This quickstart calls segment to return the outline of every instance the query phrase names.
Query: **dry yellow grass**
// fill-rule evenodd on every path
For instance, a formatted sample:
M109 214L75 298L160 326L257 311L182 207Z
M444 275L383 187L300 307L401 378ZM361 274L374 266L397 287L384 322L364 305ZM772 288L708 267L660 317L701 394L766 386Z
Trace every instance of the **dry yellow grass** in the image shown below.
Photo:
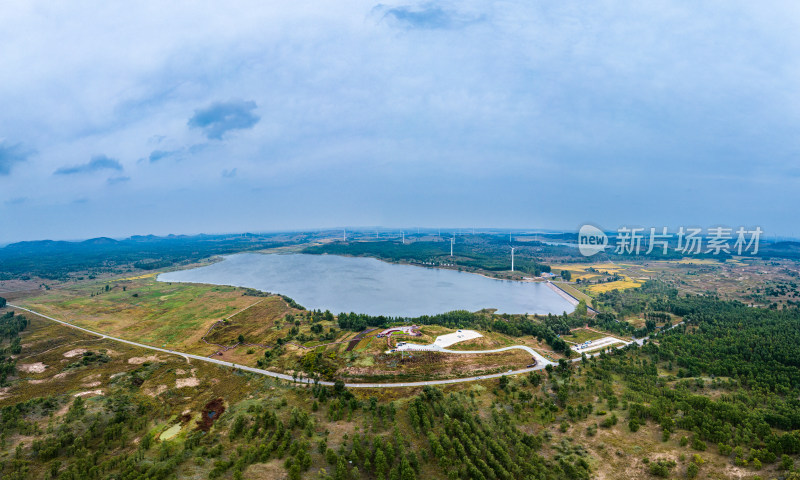
M152 277L156 276L156 275L161 272L152 272L154 273L150 273L137 276L123 278L121 279L109 281L108 283L112 283L116 281L121 281L138 280Z
M622 280L611 282L592 285L587 289L593 293L602 293L607 292L613 290L622 290L632 288L637 288L641 286L641 283L628 279Z
M257 301L254 297L244 296L241 290L233 287L158 282L152 276L122 285L114 282L108 292L104 290L105 282L87 283L45 292L38 296L24 299L23 306L95 331L152 345L203 354L210 353L215 350L199 341L212 324L239 311Z
M593 269L601 273L615 274L630 267L633 267L633 265L602 262L600 263L574 264L556 265L551 266L553 271L567 270L571 272L577 272L579 275L584 274L591 274L594 272L587 272L588 269Z

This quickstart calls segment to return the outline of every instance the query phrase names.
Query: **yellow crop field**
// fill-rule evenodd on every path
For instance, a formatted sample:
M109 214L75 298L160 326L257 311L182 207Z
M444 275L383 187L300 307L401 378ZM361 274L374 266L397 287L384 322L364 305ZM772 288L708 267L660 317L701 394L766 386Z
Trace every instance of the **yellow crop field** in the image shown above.
M552 270L565 270L581 272L585 272L587 269L592 268L599 271L608 271L613 273L631 266L632 265L619 264L604 262L600 263L584 264L577 263L579 264L552 265Z
M137 276L123 278L115 281L122 281L135 280L144 279L156 276L156 275L161 272L154 272L150 273Z
M593 293L602 293L617 289L618 290L633 288L637 288L641 286L641 283L629 279L611 282L592 285L587 289Z
M574 281L575 280L583 280L595 278L600 277L600 275L599 274L591 273L584 273L577 275L573 276Z

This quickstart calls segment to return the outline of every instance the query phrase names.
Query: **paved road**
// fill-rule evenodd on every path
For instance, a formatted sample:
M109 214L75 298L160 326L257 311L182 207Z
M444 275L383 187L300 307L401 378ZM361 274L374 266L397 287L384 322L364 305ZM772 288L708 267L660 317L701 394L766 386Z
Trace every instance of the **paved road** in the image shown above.
M8 303L7 306L17 309L22 310L63 325L72 328L106 339L123 343L141 348L179 356L186 358L215 364L240 370L281 379L298 383L314 383L314 381L304 378L294 378L288 375L248 366L192 354L156 347L103 334L62 321L29 309ZM412 387L461 383L493 378L498 378L504 375L515 375L543 369L551 362L539 363L534 367L493 374L463 378L414 382L380 383L344 383L347 388L385 388ZM522 348L533 352L529 347L521 346L506 347L497 351L507 350L513 348ZM333 386L335 382L319 381L319 385ZM485 351L472 352L458 351L448 351L452 353L488 353Z
M7 306L20 310L23 310L52 321L99 337L146 349L179 356L184 358L202 361L253 373L281 379L293 382L311 384L315 381L304 378L294 378L288 375L248 366L197 355L156 347L111 336L80 327L25 308L8 303ZM553 364L529 347L518 345L493 350L473 351L464 351L440 349L440 351L459 354L500 352L512 349L522 349L530 353L537 358L537 363L534 367L493 374L454 379L413 382L381 383L344 383L347 388L387 388L412 387L461 383L501 377L505 375L515 375L543 369L549 364ZM622 348L630 343L636 343L641 345L650 337L646 337L625 344L617 348ZM333 386L335 382L319 381L319 385ZM581 356L570 361L575 362L581 361ZM669 328L674 328L684 322L679 322ZM600 354L597 353L586 356L590 357Z
M526 351L536 359L537 369L545 368L547 364L555 364L547 359L537 352L528 346L520 345L509 346L491 350L454 350L448 349L434 345L427 345L407 344L395 349L398 351L410 352L417 351L432 351L459 354L477 354L494 353L506 351L514 349L520 349Z

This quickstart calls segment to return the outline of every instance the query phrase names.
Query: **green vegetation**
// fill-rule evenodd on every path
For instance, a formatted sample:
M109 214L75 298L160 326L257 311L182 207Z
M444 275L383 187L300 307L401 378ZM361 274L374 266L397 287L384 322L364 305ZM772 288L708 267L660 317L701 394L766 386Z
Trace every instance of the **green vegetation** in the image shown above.
M573 364L566 362L532 374L452 387L389 391L348 391L341 383L334 387L293 388L261 377L216 375L220 383L184 418L183 395L169 387L152 397L154 388L180 368L181 362L132 364L109 357L106 363L89 359L99 358L105 346L95 346L61 367L88 373L97 365L122 369L123 373L105 376L102 396L71 400L57 394L14 401L6 397L0 416L7 455L0 465L5 478L161 478L195 475L205 478L247 478L283 474L293 478L466 478L592 478L598 470L615 473L630 468L630 478L686 476L691 479L728 464L756 471L793 470L800 450L800 375L798 371L800 310L755 309L711 297L667 295L661 285L651 285L640 291L627 291L613 299L617 310L604 314L610 317L639 308L644 290L646 310L682 318L684 324L658 334L640 349L634 345ZM556 316L538 320L480 314L480 321L459 313L439 318L442 323L485 322L503 324L509 331L528 328L527 324L566 328L572 320ZM325 356L312 349L301 358L313 369L325 368ZM300 324L320 325L326 317L323 312L311 312ZM25 385L25 377L11 380L12 395ZM613 442L618 453L607 459L603 445ZM39 345L49 366L53 345ZM662 452L657 456L639 450L642 444ZM214 376L215 367L202 366L205 375ZM54 378L59 369L33 378ZM215 421L207 421L206 410L215 412ZM72 339L55 353L74 347ZM207 408L218 395L222 400ZM294 319L282 320L294 327Z
M216 321L234 314L259 300L243 294L243 290L233 287L187 284L171 284L157 281L151 276L146 278L117 279L106 282L86 282L60 289L44 292L38 296L25 299L22 303L29 308L59 318L65 318L82 327L158 346L166 345L195 353L211 353L212 347L199 343L200 338Z
M28 321L23 315L15 315L14 311L9 311L0 316L0 387L6 386L7 377L14 374L16 362L12 356L17 355L21 352L21 342L19 334L28 326ZM5 346L7 340L9 345Z
M157 237L153 236L136 236L123 240L116 240L108 238L97 238L79 242L53 241L19 242L0 249L0 280L15 278L26 280L34 277L53 280L81 279L85 276L90 279L102 274L139 270L154 270L182 264L187 264L216 255L278 247L304 241L304 236L275 235L244 236L240 235L213 235Z
M330 254L374 257L393 262L404 262L420 264L451 264L467 270L482 270L492 272L511 270L509 249L507 243L497 241L497 237L470 236L460 237L454 246L454 256L450 258L450 243L441 241L417 241L405 244L394 241L368 241L345 243L330 243L306 248L302 252L313 254ZM551 267L538 261L531 247L523 246L517 250L515 258L515 270L538 276L543 272L549 272Z
M439 325L454 329L471 328L488 331L494 331L513 336L520 336L527 335L535 337L540 341L545 341L556 351L570 355L571 351L568 344L558 337L562 334L569 334L571 328L582 326L586 322L583 318L565 315L557 316L536 317L535 321L525 315L511 315L505 314L499 315L484 313L473 313L466 311L454 311L447 313L429 316L423 316L412 318L379 316L351 313L340 313L337 317L340 328L356 331L360 331L367 327L377 327L384 328L392 324L419 325Z
M474 356L427 352L404 356L384 353L388 342L362 330L409 322L422 326L422 343L457 328L472 328L486 333L467 348L521 343L568 354L568 341L581 342L611 333L622 336L651 337L641 348L634 344L573 363L556 355L557 364L528 374L426 388L347 389L341 381L331 387L297 385L101 339L8 308L0 313L0 479L100 479L243 478L400 479L762 478L800 479L800 314L792 283L798 265L787 263L687 265L667 262L654 265L616 265L613 273L638 278L649 270L661 280L640 281L641 288L596 293L596 315L582 308L570 315L528 316L459 311L410 319L304 310L290 299L246 289L156 283L152 277L86 281L25 297L16 293L13 302L120 336L315 378L351 378L381 381L453 377L476 371L501 371L530 359L522 352ZM772 300L761 309L698 288L691 278L713 279L764 270L773 280L759 284L751 282L727 293L735 298ZM506 244L480 239L469 248L502 250Z

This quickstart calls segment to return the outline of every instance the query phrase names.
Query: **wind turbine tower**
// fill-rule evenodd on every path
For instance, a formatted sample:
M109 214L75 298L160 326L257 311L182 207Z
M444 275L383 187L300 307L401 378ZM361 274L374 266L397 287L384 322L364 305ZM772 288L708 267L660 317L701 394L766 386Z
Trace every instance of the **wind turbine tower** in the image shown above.
M455 236L452 236L451 239L451 246L450 257L453 257L453 248L454 244Z
M404 230L402 233L402 242L403 246L405 244L404 237Z
M346 229L343 229L343 241L346 241Z
M511 270L513 273L514 269L514 247L511 247Z

